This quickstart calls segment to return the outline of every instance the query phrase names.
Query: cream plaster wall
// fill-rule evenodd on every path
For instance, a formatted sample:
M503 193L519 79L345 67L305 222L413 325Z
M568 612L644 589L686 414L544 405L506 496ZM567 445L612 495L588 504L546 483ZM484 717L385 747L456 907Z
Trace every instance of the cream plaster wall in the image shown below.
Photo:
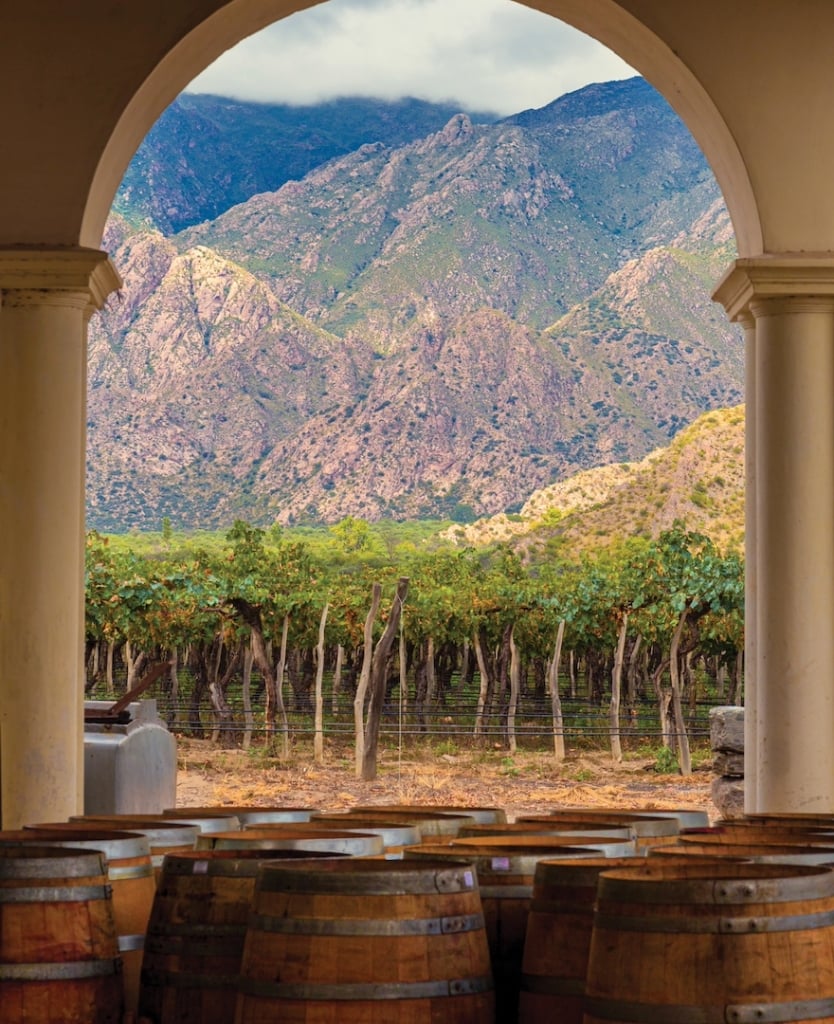
M16 6L0 34L0 90L4 98L0 140L0 350L5 417L0 425L0 528L7 544L19 546L0 562L0 697L3 820L9 826L42 814L46 797L52 818L77 811L80 774L80 656L84 413L83 409L84 287L68 289L77 296L67 305L63 275L31 285L25 247L61 250L86 266L88 249L97 250L115 190L134 152L158 116L190 80L224 50L274 20L313 4L308 0L146 0L132 4L102 0L34 0ZM834 783L828 762L807 793L810 751L773 699L778 687L801 686L812 702L817 737L834 748L834 685L827 632L834 617L834 593L824 580L814 592L814 573L831 575L834 447L830 410L834 405L834 317L781 306L777 321L760 300L790 295L812 270L802 295L831 295L834 269L825 258L806 265L795 254L834 252L834 130L830 47L834 34L834 2L821 0L527 0L528 5L562 18L611 47L645 75L682 115L713 167L732 214L741 257L758 257L725 281L721 292L733 316L757 318L747 341L756 365L756 507L751 511L758 569L775 564L778 578L766 580L777 601L757 649L760 707L757 742L771 752L758 767L762 809L792 809L793 801L834 812ZM780 401L780 375L764 357L801 344L793 406ZM805 382L813 382L814 414L787 438L776 427L804 401ZM61 624L45 651L34 641L40 623L53 617ZM789 507L777 497L781 486L802 491L800 507ZM811 458L819 468L802 471L795 489L790 463ZM103 287L90 289L89 302L96 305L116 281L112 274ZM768 291L774 265L780 292L772 297ZM772 558L779 546L792 553L787 562ZM38 402L25 401L27 380ZM809 456L807 430L817 443Z
M16 156L0 169L0 244L98 245L112 197L131 156L160 113L198 72L234 43L271 22L311 4L309 0L146 0L141 4L113 4L105 0L69 5L57 0L22 7L0 38L0 71L4 95L15 98L4 109L3 150ZM756 0L676 0L527 0L528 5L562 18L616 50L659 88L683 117L710 160L730 206L742 254L827 249L834 230L834 199L823 177L834 151L834 132L826 131L831 72L825 49L834 12L826 0ZM815 158L796 160L799 150Z

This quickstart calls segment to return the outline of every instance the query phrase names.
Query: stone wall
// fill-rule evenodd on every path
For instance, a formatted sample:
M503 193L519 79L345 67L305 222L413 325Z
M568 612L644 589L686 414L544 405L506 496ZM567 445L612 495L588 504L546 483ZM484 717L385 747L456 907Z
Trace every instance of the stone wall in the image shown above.
M716 775L711 788L711 799L723 818L741 817L744 812L744 708L736 706L720 706L710 710L710 735L711 747L714 754L714 768Z

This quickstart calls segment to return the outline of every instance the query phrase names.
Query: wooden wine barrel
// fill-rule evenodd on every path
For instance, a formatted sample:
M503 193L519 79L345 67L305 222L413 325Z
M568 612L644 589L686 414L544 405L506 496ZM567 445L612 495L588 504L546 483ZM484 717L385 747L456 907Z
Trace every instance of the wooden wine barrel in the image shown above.
M374 817L387 818L413 825L419 829L423 842L435 842L453 838L458 834L461 827L475 823L474 816L466 812L454 812L416 806L400 805L380 805L373 808ZM352 807L346 814L360 816L369 813L370 807Z
M532 835L562 836L566 838L587 837L610 838L627 841L634 840L634 830L628 825L610 825L590 823L584 826L572 828L556 822L517 822L506 824L478 824L462 827L457 838L478 838L490 836L498 837L503 836L514 837Z
M519 837L512 845L502 846L495 842L480 844L473 840L464 845L449 845L429 844L404 850L404 859L441 858L455 863L462 857L475 868L478 879L495 984L496 1018L501 1024L513 1024L517 1019L523 954L535 874L538 863L545 858L575 859L584 855L590 858L599 857L598 851L583 848L576 843L560 846L558 836L546 841L539 838L532 845L524 845L524 837Z
M644 874L655 873L662 876L663 866L652 858L594 858L540 860L536 867L532 899L525 938L519 1001L519 1024L583 1024L587 968L599 879L603 872L639 866Z
M263 865L259 876L243 956L236 1024L261 1024L266 1021L332 1021L341 1024L482 1024L494 1022L493 987L477 877L470 866L432 861L349 859L334 861Z
M825 867L739 863L726 864L715 862L664 867L662 877L625 868L601 874L588 963L585 1024L646 1024L659 1021L722 1024L729 1021L834 1022L834 873Z
M29 845L17 847L0 847L0 920L3 926L0 947L0 1020L8 1024L121 1024L124 1000L114 919L104 857L96 851Z
M545 849L549 846L578 847L589 849L609 857L625 857L637 854L637 848L634 840L588 834L573 836L567 836L540 834L521 834L517 836L508 835L453 839L448 845L450 849L464 852L470 849L481 849L485 851L494 848L506 850L517 848L531 852L537 848Z
M140 820L150 825L158 823L191 826L197 827L200 833L208 833L224 831L232 831L241 828L241 824L236 815L228 813L224 814L217 814L189 813L187 809L183 809L181 813L174 815L155 814L151 815L131 815L134 821ZM85 816L79 819L83 821L98 820L108 820L102 816Z
M256 877L261 864L274 860L310 859L307 851L255 850L192 851L165 857L149 923L139 999L139 1018L157 1024L233 1024L247 922L252 908ZM321 858L343 856L335 853L322 853Z
M754 863L769 863L823 865L834 866L834 846L795 843L778 845L763 842L749 843L736 842L732 843L707 842L702 844L691 842L678 842L680 843L651 847L650 858L691 856L696 857L727 857L745 860Z
M386 852L399 851L404 847L418 844L422 841L419 828L404 821L394 821L384 818L378 818L371 815L363 816L340 813L328 815L315 814L309 824L332 829L361 832L380 835Z
M300 823L296 825L250 828L238 832L220 833L200 836L197 845L198 849L289 849L306 850L313 854L317 852L334 852L358 856L378 855L384 853L384 844L381 836L375 834L305 827L309 823Z
M634 858L608 858L596 856L576 859L540 860L536 865L532 895L524 941L521 970L518 1021L522 1024L549 1024L554 1021L564 1024L582 1024L587 966L598 880L602 871L634 865Z
M100 818L84 817L69 822L26 825L26 829L76 831L80 829L100 830L104 827L115 828L118 821L120 830L138 833L148 837L152 863L157 880L160 874L164 855L170 852L179 852L195 848L199 830L197 826L176 824L158 820L149 821L143 818L114 815Z
M251 824L297 823L308 821L316 809L310 808L258 806L235 806L229 807L168 808L163 811L163 816L175 818L180 817L182 813L219 816L232 815L238 819L241 827Z
M571 828L593 823L615 825L626 825L632 828L636 837L638 847L645 848L656 843L667 843L670 838L679 834L680 829L676 818L638 814L629 811L601 810L560 810L541 815L523 815L517 820L523 823L542 822L548 823L559 822Z
M680 829L702 827L708 827L710 823L708 812L704 809L686 808L637 808L628 806L607 808L603 807L575 806L577 807L558 807L558 813L564 813L569 815L573 812L605 816L612 812L640 817L660 818L672 818L676 820Z
M737 824L751 824L773 826L780 828L790 827L815 828L826 829L834 832L834 814L826 813L778 812L758 813L746 814L739 819L730 819L730 823ZM725 823L720 820L716 824Z
M358 813L374 813L378 810L388 807L399 810L416 811L425 814L437 813L445 815L463 815L473 818L475 823L482 824L501 824L507 822L506 811L499 807L456 805L401 804L395 805L386 805L366 805L355 807L352 810Z
M105 857L107 881L112 893L112 907L119 955L122 961L125 1004L127 1010L135 1012L138 1002L139 985L146 931L156 887L148 839L141 834L97 829L82 828L75 830L42 830L38 829L0 832L0 847L41 845L91 850L101 853Z
M676 839L682 844L693 844L697 845L716 844L720 845L733 844L751 845L756 844L772 845L827 846L834 846L834 833L824 830L797 828L779 828L771 826L760 826L753 824L737 827L728 824L707 829L685 830Z

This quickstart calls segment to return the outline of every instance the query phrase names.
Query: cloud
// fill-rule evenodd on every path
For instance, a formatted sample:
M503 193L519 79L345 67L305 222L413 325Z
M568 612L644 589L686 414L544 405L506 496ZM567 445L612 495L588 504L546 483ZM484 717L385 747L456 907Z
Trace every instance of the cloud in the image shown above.
M285 18L228 51L190 85L189 91L215 93L242 99L304 104L351 94L390 99L409 96L438 101L451 100L468 109L493 111L504 115L547 104L558 96L592 82L633 76L633 70L599 43L551 17L508 0L331 0Z

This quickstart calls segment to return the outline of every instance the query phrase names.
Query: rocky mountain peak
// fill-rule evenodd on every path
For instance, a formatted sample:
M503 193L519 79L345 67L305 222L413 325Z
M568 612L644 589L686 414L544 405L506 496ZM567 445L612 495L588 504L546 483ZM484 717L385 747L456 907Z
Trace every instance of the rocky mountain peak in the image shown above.
M471 119L466 113L459 113L452 117L442 130L437 133L435 137L439 144L450 146L464 142L471 138L473 131L473 124Z
M154 145L180 153L181 189L170 203L152 195L158 161L133 170L127 206L107 231L125 289L90 329L89 521L99 528L157 527L164 515L180 526L224 526L242 515L256 522L334 521L346 516L467 518L521 508L528 495L589 466L639 460L705 411L741 401L744 350L739 334L710 303L710 288L731 258L726 213L699 150L670 109L647 85L597 86L527 117L492 124L455 112L397 143L399 105L377 112L377 133L293 180L241 200L231 185L221 214L168 236L149 225L147 209L183 210L207 151L188 142L189 103L179 109L173 143L160 126ZM217 141L206 181L234 178L226 163L232 140L249 139L253 163L287 145L285 111L278 132L263 109L234 104L213 112L227 134ZM359 102L328 121L331 132L365 109Z

